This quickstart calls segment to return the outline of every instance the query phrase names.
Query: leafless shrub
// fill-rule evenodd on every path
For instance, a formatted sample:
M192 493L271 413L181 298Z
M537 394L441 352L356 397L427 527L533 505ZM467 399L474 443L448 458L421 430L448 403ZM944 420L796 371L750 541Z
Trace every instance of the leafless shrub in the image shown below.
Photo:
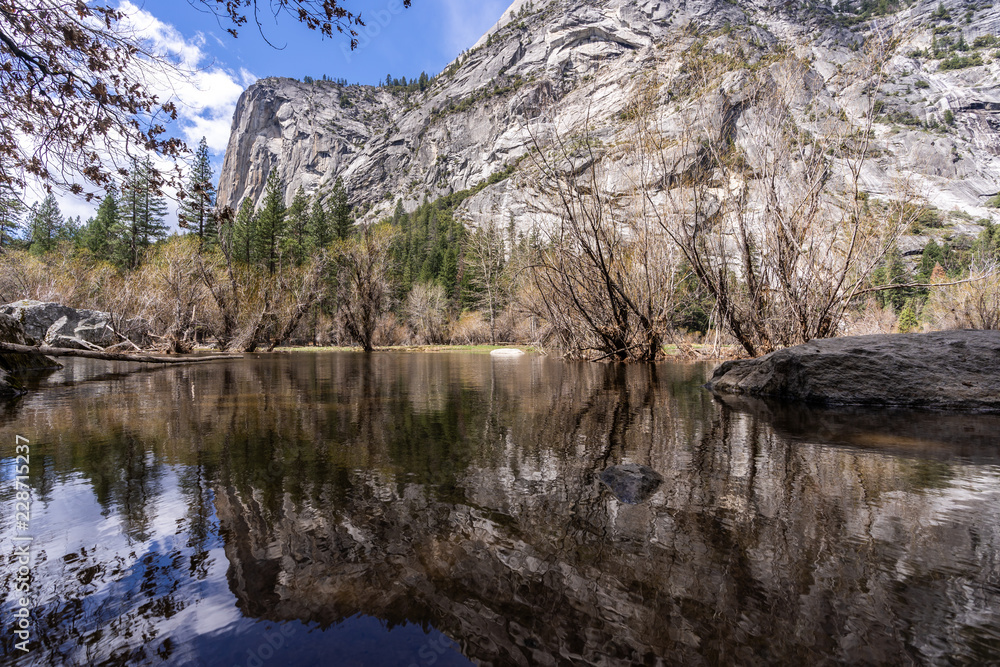
M995 261L979 261L970 268L968 280L932 289L923 311L923 317L932 329L982 329L991 330L1000 329L1000 265Z
M891 307L883 307L874 299L869 299L861 310L851 310L846 312L841 322L840 334L851 336L891 333L896 325L897 316Z
M861 168L870 154L875 94L869 94L868 114L858 127L832 115L821 139L797 128L789 105L805 65L789 57L777 66L761 70L721 92L704 82L704 93L676 111L685 117L679 137L660 133L656 105L641 106L637 114L636 159L666 187L663 195L646 180L641 183L648 210L679 247L697 279L715 301L720 320L751 357L782 347L836 334L845 313L898 238L920 212L904 183L890 202L869 202L861 190ZM884 44L878 41L856 75L877 91L885 55Z
M458 345L472 345L489 343L491 339L491 332L489 323L484 317L483 313L479 311L464 311L459 316L457 320L452 323L451 330L450 343Z
M387 224L364 228L357 237L341 241L335 247L334 251L339 283L338 302L340 315L345 329L352 339L367 352L371 352L375 343L376 329L383 313L388 309L390 293L388 278L390 274L393 231Z
M558 132L550 142L544 142L536 130L532 134L536 184L543 195L537 203L537 212L557 222L542 231L544 243L527 267L534 287L521 290L522 303L528 312L545 320L550 326L548 342L569 356L589 359L654 360L663 354L662 344L671 326L672 300L680 255L655 223L641 211L602 192L607 177L598 142L586 133L573 139Z
M135 282L150 299L143 314L163 339L166 347L173 352L189 351L195 337L199 315L204 316L207 303L210 299L203 281L199 278L197 270L197 258L199 251L198 239L192 236L173 238L153 250L139 270L131 275L130 282Z
M447 323L447 309L448 301L444 290L439 284L415 283L410 291L403 306L403 311L409 330L407 338L411 344L435 344L442 343L445 339Z

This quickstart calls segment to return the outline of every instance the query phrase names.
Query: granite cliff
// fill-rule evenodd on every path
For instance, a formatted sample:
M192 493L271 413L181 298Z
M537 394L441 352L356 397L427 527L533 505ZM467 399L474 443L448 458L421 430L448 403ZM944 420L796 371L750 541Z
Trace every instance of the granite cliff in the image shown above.
M663 133L683 132L678 99L733 112L738 131L755 104L740 97L741 83L750 70L788 79L788 62L797 63L788 104L803 132L823 133L825 118L837 117L856 130L864 125L872 91L876 96L875 148L861 175L862 188L874 197L893 197L903 183L932 206L959 214L945 217L953 232L972 233L981 218L1000 220L1000 211L988 205L1000 190L1000 5L981 0L918 0L912 3L866 3L776 2L772 0L517 0L487 34L420 91L270 78L254 83L239 100L219 185L219 204L236 207L245 196L259 202L269 171L276 168L286 185L288 202L300 185L310 194L342 177L358 210L371 220L392 210L398 198L411 211L419 202L495 180L463 203L464 218L474 224L491 216L526 227L535 221L530 161L522 161L538 132L574 137L585 132L601 146L597 159L614 166L601 184L612 195L626 194L631 187L623 146L630 131L629 106L637 97L652 93ZM866 39L876 31L888 41L890 54L877 92L854 75ZM721 74L704 89L693 90L692 70L711 62ZM904 246L921 247L926 240L913 236Z

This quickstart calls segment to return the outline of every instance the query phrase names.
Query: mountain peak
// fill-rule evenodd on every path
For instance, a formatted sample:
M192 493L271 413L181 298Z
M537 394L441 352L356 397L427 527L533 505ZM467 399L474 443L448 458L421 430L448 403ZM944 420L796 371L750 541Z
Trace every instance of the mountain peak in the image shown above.
M665 132L676 130L678 101L721 92L736 100L741 82L759 76L777 77L782 63L795 64L797 76L788 104L801 131L821 135L829 113L859 123L869 100L866 87L850 80L872 28L896 33L877 100L876 149L865 165L864 185L875 196L883 196L903 181L919 185L920 195L943 210L958 208L974 219L998 216L984 204L1000 190L1000 42L1000 5L932 0L885 5L881 14L861 3L777 2L765 0L516 0L491 30L421 90L270 79L256 83L240 99L220 181L219 204L236 207L245 196L258 201L270 170L278 169L290 199L300 185L308 192L322 191L342 176L355 203L369 220L389 213L399 198L410 211L422 201L482 185L494 175L509 173L533 148L525 125L544 115L546 131L598 137L608 148L627 144L630 105L637 95L654 92L660 101L658 126ZM531 190L506 179L481 187L463 203L463 214L473 225L488 218L513 219L522 228L532 224ZM628 188L624 173L606 183L611 195ZM610 148L601 157L612 168L622 157ZM713 71L716 78L697 85L695 73Z

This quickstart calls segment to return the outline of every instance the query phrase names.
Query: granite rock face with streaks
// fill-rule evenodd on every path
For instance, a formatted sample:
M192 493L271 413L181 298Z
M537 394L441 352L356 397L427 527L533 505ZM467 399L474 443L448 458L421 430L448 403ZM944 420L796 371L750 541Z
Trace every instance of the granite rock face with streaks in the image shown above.
M586 133L601 145L602 186L610 195L628 194L635 170L625 150L630 134L629 105L655 79L660 87L659 126L668 136L685 130L671 100L690 91L688 71L696 44L708 59L725 40L735 40L748 53L744 61L737 60L721 89L705 96L701 103L716 105L719 111L736 111L735 127L746 130L754 105L741 102L741 85L760 51L785 49L805 66L789 102L797 125L805 132L823 133L823 114L837 115L860 127L869 101L863 83L851 82L848 74L860 58L862 42L875 25L900 39L889 62L878 99L884 110L875 128L875 148L861 175L862 187L875 197L892 197L905 185L939 208L1000 220L986 204L1000 189L1000 61L984 50L983 65L956 70L940 70L941 58L910 57L917 50L931 47L935 29L951 25L951 39L1000 35L1000 5L945 0L951 20L936 18L939 0L922 0L895 14L852 25L849 15L821 4L749 0L557 0L517 1L474 47L454 61L426 90L406 93L388 88L270 78L252 84L238 103L219 187L219 203L236 208L245 196L258 203L270 170L278 169L290 201L298 187L323 193L341 176L364 219L373 220L390 213L399 198L410 211L422 201L474 186L516 164L514 175L482 189L462 204L462 217L473 225L492 218L526 229L547 220L533 205L538 196L529 173L530 125L536 135L573 137ZM955 116L953 126L944 125L947 110Z

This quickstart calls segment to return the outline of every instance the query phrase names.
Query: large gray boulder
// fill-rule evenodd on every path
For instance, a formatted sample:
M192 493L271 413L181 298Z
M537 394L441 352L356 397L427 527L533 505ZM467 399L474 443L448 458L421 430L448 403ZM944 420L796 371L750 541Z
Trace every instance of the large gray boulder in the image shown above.
M101 349L119 341L112 327L110 313L86 309L76 309L56 303L27 300L23 300L0 306L0 312L11 316L22 324L26 333L54 347L65 347L75 349Z
M717 369L707 386L715 393L753 396L831 405L861 405L938 408L1000 412L1000 331L946 331L922 334L875 335L824 339L777 351L756 359L725 362Z
M10 397L23 393L23 387L17 375L27 371L60 368L60 364L40 353L34 352L26 353L0 352L0 397ZM37 341L25 333L24 329L18 321L8 315L0 314L0 341L21 345L36 345Z

